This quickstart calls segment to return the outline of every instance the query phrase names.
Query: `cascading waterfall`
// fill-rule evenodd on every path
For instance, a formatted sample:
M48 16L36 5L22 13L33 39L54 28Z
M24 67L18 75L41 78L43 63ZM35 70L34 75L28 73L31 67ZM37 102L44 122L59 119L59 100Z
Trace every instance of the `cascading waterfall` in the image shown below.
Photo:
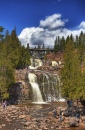
M34 100L36 102L43 102L43 100L40 89L39 90L39 85L37 83L37 78L35 74L33 73L29 73L28 75L29 81L31 85L33 90Z
M61 93L60 84L60 79L58 75L57 74L45 73L47 74L40 72L38 73L41 73L42 77L41 75L42 80L39 85L37 80L39 80L35 74L33 73L28 73L29 82L31 85L33 92L34 101L37 102L45 102L43 101L49 102L54 101L59 101L57 100L61 98L61 96L60 91ZM44 100L43 99L44 97Z
M48 92L49 88L48 89L49 85L50 87L49 78L47 74L43 74L43 76L42 80L43 78L42 82L41 87L42 85L42 91L44 95L46 101L50 100L47 94L46 93ZM46 89L45 87L46 85Z
M66 100L61 97L61 84L59 75L50 73L48 72L39 71L40 77L38 78L34 73L30 73L30 70L28 75L29 81L31 85L33 90L34 100L36 102L43 102L43 98L44 100L44 101L48 102L60 100L58 101L63 101ZM31 69L38 71L37 69L38 67L43 65L41 60L39 59L31 59L31 65L28 67ZM40 78L41 76L41 80Z
M59 96L59 76L58 75L54 75L49 73L44 74L43 72L43 79L42 77L43 80L40 86L41 86L41 90L43 94L46 101L51 101L49 102L53 101L57 101L57 100Z
M32 58L29 60L31 61L31 65L29 67L30 69L34 69L33 70L38 68L38 67L43 65L42 61L40 59L36 59Z

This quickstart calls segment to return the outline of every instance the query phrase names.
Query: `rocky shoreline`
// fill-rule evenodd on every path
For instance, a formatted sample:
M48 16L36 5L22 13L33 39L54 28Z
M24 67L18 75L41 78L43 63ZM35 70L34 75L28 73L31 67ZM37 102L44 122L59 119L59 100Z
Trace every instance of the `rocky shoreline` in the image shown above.
M1 105L0 108L0 130L64 130L62 129L69 130L67 129L72 130L84 130L85 128L85 117L84 115L79 118L81 119L76 119L75 117L67 116L65 116L65 111L67 108L66 106L62 107L63 106L58 104L60 103L55 103L55 105L48 105L47 107L43 107L39 105L38 106L34 105L36 106L24 105L26 104L22 105L10 105L6 107L8 108L4 109L3 109ZM59 111L61 108L63 112L62 123L60 123L59 112ZM55 119L53 116L53 111L55 107L57 108L57 116ZM71 124L73 123L75 127L71 127ZM57 107L55 106L59 106ZM74 128L76 129L73 129ZM78 129L79 128L81 129Z

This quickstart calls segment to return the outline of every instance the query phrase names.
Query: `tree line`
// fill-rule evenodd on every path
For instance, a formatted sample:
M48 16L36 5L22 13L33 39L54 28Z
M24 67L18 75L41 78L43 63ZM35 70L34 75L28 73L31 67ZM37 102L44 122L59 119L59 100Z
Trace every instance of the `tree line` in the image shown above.
M78 99L85 100L85 33L84 33L81 31L80 35L75 38L72 35L72 34L65 39L63 36L61 39L58 37L57 36L54 44L54 52L55 54L60 51L63 52L64 64L63 62L64 67L62 67L61 71L60 75L61 74L62 90L62 95L67 98L72 99Z
M11 35L7 29L4 35L3 34L4 29L1 25L0 28L0 98L3 98L1 99L0 100L1 100L5 98L9 98L9 94L8 92L9 86L10 88L12 84L15 83L14 74L14 70L17 69L21 69L27 67L30 63L30 55L29 48L25 48L25 47L21 45L21 43L18 38L17 36L16 29L15 27L11 32Z

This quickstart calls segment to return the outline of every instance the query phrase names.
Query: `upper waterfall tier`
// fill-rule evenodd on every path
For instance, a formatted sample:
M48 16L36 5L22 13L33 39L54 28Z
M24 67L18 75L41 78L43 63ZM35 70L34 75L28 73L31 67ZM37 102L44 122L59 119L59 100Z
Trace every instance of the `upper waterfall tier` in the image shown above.
M35 59L31 58L30 61L31 61L31 65L28 67L31 69L37 69L38 67L43 65L42 60L38 59Z

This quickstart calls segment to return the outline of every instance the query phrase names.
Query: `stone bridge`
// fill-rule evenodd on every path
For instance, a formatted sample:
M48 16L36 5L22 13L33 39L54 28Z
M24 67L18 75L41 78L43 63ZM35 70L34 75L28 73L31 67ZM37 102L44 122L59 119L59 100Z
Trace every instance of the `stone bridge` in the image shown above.
M29 48L31 56L33 56L35 58L39 58L43 59L45 54L46 54L46 53L48 49L48 48ZM53 48L49 48L50 53L51 52L53 52Z

